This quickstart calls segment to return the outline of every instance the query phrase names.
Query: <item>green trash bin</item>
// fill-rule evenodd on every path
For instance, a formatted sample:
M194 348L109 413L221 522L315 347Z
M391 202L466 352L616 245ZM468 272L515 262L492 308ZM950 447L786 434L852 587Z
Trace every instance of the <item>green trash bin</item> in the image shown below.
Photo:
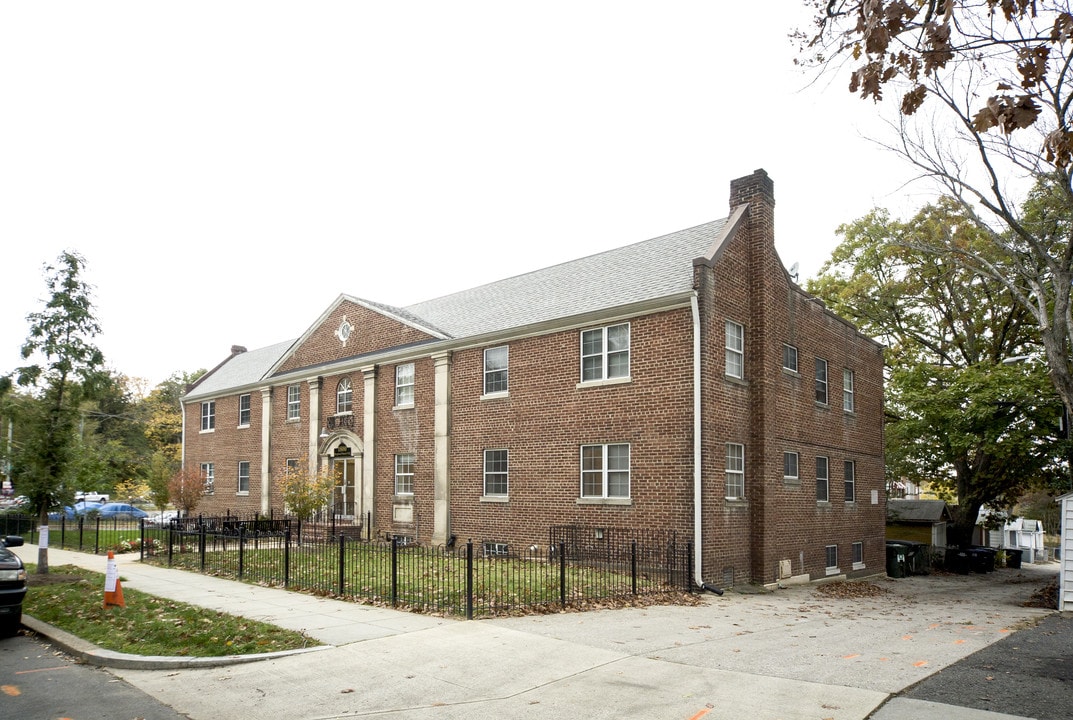
M886 545L886 556L887 560L886 567L887 575L892 578L904 578L907 574L907 563L908 549L904 544L894 541L888 541Z

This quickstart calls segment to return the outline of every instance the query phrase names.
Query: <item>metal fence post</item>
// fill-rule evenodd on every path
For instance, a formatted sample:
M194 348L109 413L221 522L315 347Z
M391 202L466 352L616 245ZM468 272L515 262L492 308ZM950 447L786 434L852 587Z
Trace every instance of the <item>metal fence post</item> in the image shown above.
M560 591L560 600L562 608L566 609L566 560L565 553L566 545L565 541L560 541L559 546L559 569Z
M474 570L473 555L473 544L471 539L468 539L466 549L466 620L473 620L473 574Z
M101 517L98 515L96 519L96 531L94 545L94 554L99 554L100 531L101 521Z
M145 522L144 518L139 519L140 533L140 549L139 560L144 561L145 557Z
M205 569L206 559L206 530L203 524L199 528L199 559L200 571L203 573Z
M394 608L397 604L398 582L398 537L393 535L391 541L391 603Z
M284 588L289 587L290 561L291 531L288 526L285 531L284 558Z
M637 543L635 538L631 543L631 572L632 594L637 595Z
M338 570L338 593L341 598L344 594L345 586L345 546L346 536L340 533L338 540L339 549L338 554L339 565Z
M245 538L245 528L241 526L239 528L239 535L238 542L239 556L238 575L239 579L242 579L244 574L244 560Z
M168 534L168 550L167 554L168 566L171 567L173 563L173 558L174 536L175 530L173 525L169 525Z

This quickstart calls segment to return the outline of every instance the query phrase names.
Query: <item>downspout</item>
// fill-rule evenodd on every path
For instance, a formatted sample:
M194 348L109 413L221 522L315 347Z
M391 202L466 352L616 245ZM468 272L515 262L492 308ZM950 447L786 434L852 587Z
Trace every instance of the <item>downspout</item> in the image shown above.
M700 333L701 327L697 291L691 293L691 307L693 326L693 410L694 426L693 430L694 518L694 582L697 587L703 587L703 576L702 487L702 470L701 463L702 457L701 430L702 426L701 407L701 342Z

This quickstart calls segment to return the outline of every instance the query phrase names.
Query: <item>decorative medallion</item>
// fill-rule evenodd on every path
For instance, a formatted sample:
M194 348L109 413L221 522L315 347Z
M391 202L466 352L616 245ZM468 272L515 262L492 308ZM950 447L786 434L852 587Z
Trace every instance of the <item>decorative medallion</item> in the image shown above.
M346 347L347 342L353 330L353 326L350 324L345 315L344 315L343 319L335 334L338 339L342 342L343 347Z

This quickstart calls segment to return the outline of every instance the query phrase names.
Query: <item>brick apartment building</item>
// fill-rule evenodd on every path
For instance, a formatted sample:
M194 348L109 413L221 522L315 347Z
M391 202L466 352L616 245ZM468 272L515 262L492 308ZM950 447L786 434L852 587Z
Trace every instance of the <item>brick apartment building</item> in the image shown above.
M343 294L297 339L250 352L238 347L184 396L184 464L202 469L209 491L198 512L282 512L277 480L287 467L332 468L338 481L330 511L338 524L362 524L373 537L399 535L427 545L468 538L497 551L547 545L550 526L578 526L584 532L672 533L695 543L694 580L721 586L885 572L882 348L795 285L774 250L774 185L763 169L732 182L728 218L399 309Z

